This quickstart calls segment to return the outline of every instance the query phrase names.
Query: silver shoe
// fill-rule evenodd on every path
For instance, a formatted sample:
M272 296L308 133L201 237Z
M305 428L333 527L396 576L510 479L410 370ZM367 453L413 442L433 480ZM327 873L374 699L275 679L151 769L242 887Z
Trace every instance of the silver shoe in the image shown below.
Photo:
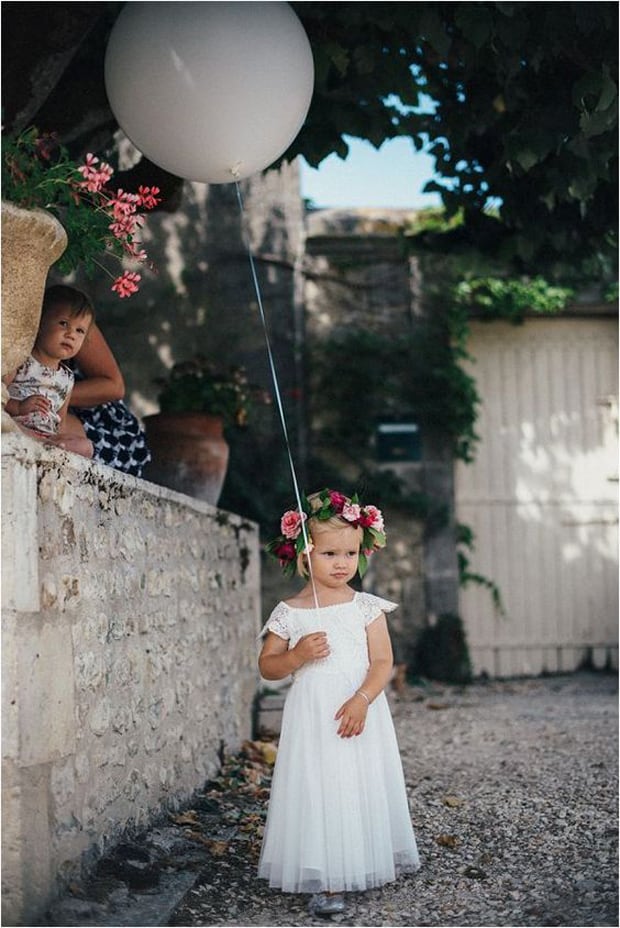
M344 895L341 893L327 894L329 893L319 893L312 896L308 907L310 914L321 916L326 916L341 913L345 911L345 904Z

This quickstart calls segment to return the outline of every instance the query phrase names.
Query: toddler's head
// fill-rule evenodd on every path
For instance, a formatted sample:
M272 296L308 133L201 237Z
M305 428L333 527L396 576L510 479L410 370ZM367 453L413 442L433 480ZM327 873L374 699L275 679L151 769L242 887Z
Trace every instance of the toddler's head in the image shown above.
M42 307L42 319L52 310L61 309L72 318L83 318L88 326L95 320L95 310L90 298L83 292L73 287L65 285L53 285L45 289Z
M312 549L313 540L323 531L354 528L358 530L360 545L359 572L362 577L368 567L368 556L386 545L386 538L382 513L375 506L361 504L357 496L348 497L337 491L325 489L307 496L302 495L302 510L287 510L280 521L281 534L267 545L267 551L278 559L285 574L292 575L296 572L307 578L307 555ZM306 539L310 547L306 549Z
M35 346L48 357L60 360L67 360L74 357L80 350L95 316L94 308L88 296L78 289L63 285L55 285L46 289L43 301L40 324Z

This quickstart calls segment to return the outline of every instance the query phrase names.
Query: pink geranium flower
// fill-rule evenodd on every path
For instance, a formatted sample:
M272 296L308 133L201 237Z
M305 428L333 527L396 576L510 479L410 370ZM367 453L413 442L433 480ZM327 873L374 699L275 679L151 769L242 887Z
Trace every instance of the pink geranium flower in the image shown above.
M129 215L133 215L136 211L140 199L138 195L126 192L121 189L117 191L116 195L111 198L108 203L108 208L112 209L113 214L115 219L119 221Z
M122 298L137 292L140 275L129 269L118 278L101 259L102 254L120 261L146 262L146 255L137 235L144 222L143 212L155 208L161 201L159 187L141 185L137 193L112 188L113 168L90 151L78 164L53 134L40 132L35 126L23 131L3 136L2 154L3 166L3 196L27 208L40 207L57 214L66 229L68 241L66 249L58 263L58 272L64 275L83 267L88 276L97 267L112 277L114 291Z
M79 172L83 175L84 179L79 186L90 192L100 192L104 186L108 183L113 174L113 170L110 165L104 162L100 163L98 158L91 153L86 155L86 163L78 168Z
M138 284L141 279L141 275L135 272L125 271L122 275L116 279L111 289L116 292L117 292L120 298L128 297L139 290Z
M139 186L138 191L139 200L138 205L143 208L148 209L152 209L161 202L161 198L157 196L160 192L160 188L156 187Z

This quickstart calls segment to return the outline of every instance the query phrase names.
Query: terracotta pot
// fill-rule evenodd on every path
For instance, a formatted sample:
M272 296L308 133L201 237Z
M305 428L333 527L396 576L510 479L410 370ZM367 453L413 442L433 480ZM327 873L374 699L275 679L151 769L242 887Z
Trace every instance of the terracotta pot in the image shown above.
M43 210L26 210L4 201L1 206L2 232L1 236L2 256L2 339L1 372L3 376L15 370L28 356L34 343L40 320L42 300L49 268L62 254L67 244L66 232L56 218ZM2 430L9 430L16 427L2 410ZM2 386L3 407L7 397L6 387Z
M160 413L143 419L148 445L152 455L152 460L144 472L145 479L216 505L222 491L228 466L229 448L223 434L223 418L203 413Z

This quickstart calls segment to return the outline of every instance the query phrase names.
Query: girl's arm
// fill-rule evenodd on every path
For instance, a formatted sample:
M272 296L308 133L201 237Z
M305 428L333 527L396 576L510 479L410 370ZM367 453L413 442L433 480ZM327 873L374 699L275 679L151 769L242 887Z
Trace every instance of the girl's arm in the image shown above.
M6 413L12 417L23 416L36 412L40 412L45 414L49 411L50 405L49 400L41 394L33 394L21 400L9 397L4 406ZM7 386L11 384L15 378L17 370L2 376L2 383Z
M116 400L122 399L125 393L124 380L115 358L98 326L94 322L89 330L88 335L80 351L76 357L76 361L86 380L75 382L70 405L80 407L89 407Z
M58 432L62 432L65 430L67 415L72 398L72 392L70 392L62 406L58 411L59 421Z
M307 661L321 659L329 655L326 632L315 632L301 638L293 648L289 649L287 641L272 632L269 632L262 647L258 662L260 672L262 677L267 680L278 680L286 677L297 670Z
M359 689L367 695L370 703L381 693L389 682L393 671L393 652L385 615L381 614L366 627L370 666L364 681Z
M366 628L369 657L369 668L361 687L340 707L334 719L341 721L337 733L342 737L349 737L361 734L364 728L369 705L384 689L391 677L393 666L393 653L385 614L378 616Z

